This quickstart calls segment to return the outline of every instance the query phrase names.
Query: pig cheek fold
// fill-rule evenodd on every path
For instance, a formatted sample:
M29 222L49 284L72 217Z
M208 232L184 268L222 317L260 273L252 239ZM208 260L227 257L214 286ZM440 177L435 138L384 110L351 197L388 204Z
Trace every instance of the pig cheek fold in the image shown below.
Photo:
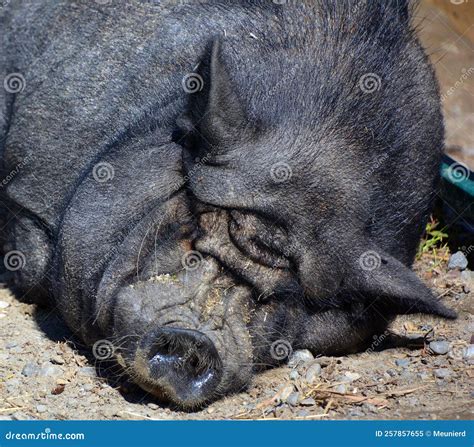
M188 181L190 190L197 199L205 203L217 206L225 206L231 207L242 202L242 192L240 189L241 185L239 184L240 180L236 178L233 172L214 166L196 165L195 169L187 173L186 178Z

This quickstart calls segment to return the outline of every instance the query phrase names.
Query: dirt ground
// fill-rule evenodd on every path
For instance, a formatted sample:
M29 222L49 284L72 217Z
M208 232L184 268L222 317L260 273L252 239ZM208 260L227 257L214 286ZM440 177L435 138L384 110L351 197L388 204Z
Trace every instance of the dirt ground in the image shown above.
M439 83L446 128L446 140L447 152L454 158L474 170L474 103L474 6L471 1L422 0L415 19L420 31L420 38L434 66Z
M416 263L416 270L446 304L460 312L457 321L444 321L426 316L403 316L393 324L393 330L410 338L426 335L426 342L416 347L387 349L377 353L377 347L384 338L376 339L368 352L342 357L322 357L314 359L300 352L301 362L292 367L286 366L260 374L248 390L214 403L204 410L193 413L176 412L161 406L148 395L124 379L114 378L114 367L103 363L97 363L87 350L70 334L55 312L17 302L6 288L0 291L0 418L11 419L260 419L268 418L307 419L471 419L473 415L474 354L469 346L474 329L474 272L447 269L448 252L440 251L434 258L432 252ZM437 346L438 355L431 351Z

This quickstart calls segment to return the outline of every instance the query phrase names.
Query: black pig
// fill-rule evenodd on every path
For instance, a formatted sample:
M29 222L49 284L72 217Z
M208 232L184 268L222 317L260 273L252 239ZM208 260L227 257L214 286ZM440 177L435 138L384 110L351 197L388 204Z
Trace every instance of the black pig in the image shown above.
M113 356L141 387L182 407L191 409L248 385L254 371L283 361L292 349L309 348L315 353L340 354L364 349L374 334L381 333L398 313L426 312L450 318L455 315L439 303L409 268L429 210L443 144L443 130L436 81L410 25L408 4L401 1L223 1L177 2L132 0L120 2L16 0L3 9L4 44L0 51L5 90L0 93L3 179L1 195L6 222L4 264L15 272L14 286L20 297L55 304L71 329L92 346L98 359Z

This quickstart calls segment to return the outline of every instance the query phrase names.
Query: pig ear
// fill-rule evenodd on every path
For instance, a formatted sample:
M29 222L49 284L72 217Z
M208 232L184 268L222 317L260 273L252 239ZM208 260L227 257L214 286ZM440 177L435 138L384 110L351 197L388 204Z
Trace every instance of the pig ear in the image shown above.
M200 64L197 73L201 78L202 88L199 92L190 94L189 111L185 118L181 118L178 123L183 127L183 122L188 131L191 127L196 128L208 141L214 144L238 138L240 132L247 126L248 120L229 73L224 64L222 56L221 43L220 39L215 39L212 43L209 57Z
M221 44L220 40L216 39L213 44L211 53L210 74L210 87L207 111L209 119L209 124L214 132L218 134L223 134L231 129L243 128L247 122L244 110L233 86L229 75L222 61L221 54Z
M377 249L364 252L356 261L356 273L353 285L362 296L376 306L391 314L408 314L419 313L432 314L451 319L456 318L456 313L442 304L412 270L393 257Z

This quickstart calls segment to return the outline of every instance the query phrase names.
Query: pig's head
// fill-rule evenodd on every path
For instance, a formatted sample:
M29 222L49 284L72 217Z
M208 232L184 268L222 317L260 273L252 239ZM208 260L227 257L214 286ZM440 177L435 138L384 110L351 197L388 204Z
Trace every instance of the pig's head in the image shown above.
M230 211L200 206L198 222L200 235L197 247L193 247L193 217L189 215L179 193L161 209L159 222L150 222L125 240L114 262L108 267L101 284L96 315L97 325L112 335L108 341L98 340L94 348L97 358L108 357L110 348L128 375L141 387L162 400L170 402L180 408L194 410L218 398L246 387L256 371L285 362L294 349L307 348L318 354L335 354L353 352L365 346L372 336L385 330L388 321L375 318L374 309L363 313L364 305L344 303L338 309L310 310L302 300L295 299L298 292L287 263L257 246L253 247L255 257L278 263L275 268L247 259L231 240L229 232L231 221ZM250 287L249 282L264 277L266 291L277 290L276 284L286 284L286 293L281 289L278 297L270 298L270 292L263 300L259 291ZM238 269L241 275L236 275L222 267L222 263L206 253L214 252ZM252 220L242 222L239 231L247 236L254 231ZM138 244L141 254L138 259L130 255ZM124 280L117 283L117 272L125 273Z
M408 198L399 215L400 220L414 221L411 225L386 214L387 199L381 177L389 174L390 142L400 151L410 138L420 139L409 126L389 126L382 121L390 114L389 97L372 97L351 82L358 71L349 80L342 78L327 79L324 70L310 61L310 54L299 54L292 60L266 60L265 65L277 66L274 72L286 74L282 79L275 79L259 65L227 68L221 42L213 42L209 58L201 63L200 74L204 81L203 90L190 97L189 111L178 122L177 140L184 146L184 162L191 192L199 201L230 211L229 238L247 258L259 265L276 268L289 274L267 276L258 269L250 269L237 257L226 257L210 244L198 240L197 248L211 254L257 289L261 296L291 296L301 299L314 309L341 305L346 300L373 303L386 315L423 312L451 318L455 315L437 301L429 290L405 264L410 264L429 205L429 199L423 196L419 202ZM426 116L415 130L433 132L433 144L442 144L442 124L437 106L436 89L421 82L406 95L423 93L429 98L410 104L420 112L432 112L429 125ZM397 234L386 227L405 224L398 255L393 255ZM430 164L427 169L428 194L436 176ZM384 65L396 71L393 61L387 60ZM310 91L302 89L301 85L315 87ZM250 60L267 57L253 55ZM252 78L252 86L244 81ZM302 59L309 62L298 65Z

